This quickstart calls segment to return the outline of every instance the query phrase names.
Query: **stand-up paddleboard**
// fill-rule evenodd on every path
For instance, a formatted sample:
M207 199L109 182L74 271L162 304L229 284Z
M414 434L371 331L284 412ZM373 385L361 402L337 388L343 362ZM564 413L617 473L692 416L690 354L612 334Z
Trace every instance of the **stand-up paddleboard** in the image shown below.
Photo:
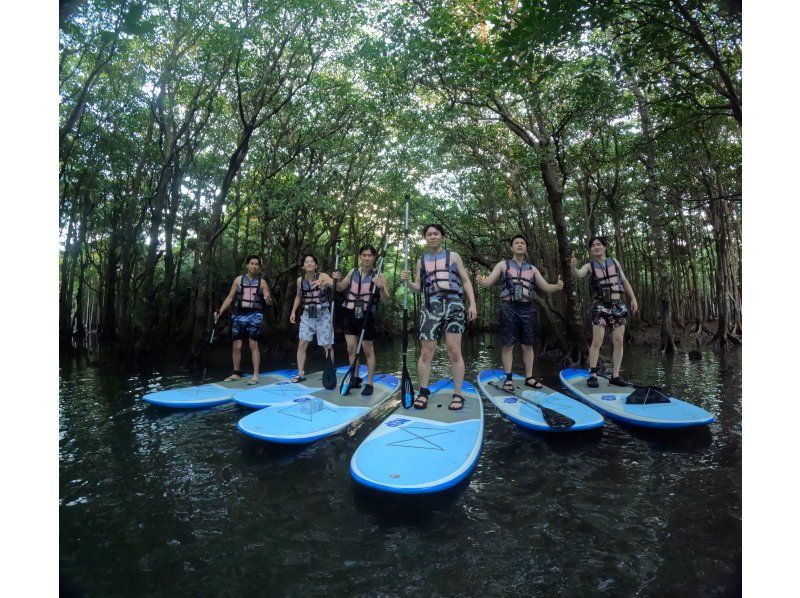
M282 370L270 372L261 373L257 385L248 384L249 376L228 382L223 381L195 386L169 389L146 394L141 398L154 405L175 408L204 408L216 406L231 401L239 393L249 390L263 387L290 379L294 370Z
M321 391L331 394L339 394L339 383L344 375L349 370L349 366L344 366L336 369L337 379L337 385L333 390L325 391L322 382L322 371L305 375L306 379L302 382L292 383L290 379L297 374L297 370L288 370L289 374L287 378L272 384L256 387L252 387L248 390L238 393L233 400L238 404L249 408L258 409L288 402L301 397ZM368 371L367 366L361 365L358 376L364 379L362 387L351 391L350 396L359 395L365 382Z
M590 405L614 420L632 425L655 428L677 428L706 425L714 422L714 416L701 408L672 397L663 397L664 402L639 402L631 403L629 397L637 390L632 387L621 387L610 385L607 378L598 377L599 388L590 388L586 382L589 376L589 370L573 369L565 369L560 372L560 378L566 387Z
M346 396L342 396L337 388L331 390L321 389L299 396L294 396L248 415L238 421L237 428L243 433L258 439L284 444L298 444L309 443L333 434L378 407L394 394L399 386L399 381L395 376L388 374L375 374L373 395L363 396L360 389L353 390ZM348 371L346 367L341 375Z
M519 396L513 396L502 389L506 377L503 370L495 369L481 371L478 379L479 387L491 402L508 418L521 427L532 430L546 432L565 432L586 430L601 427L604 421L603 417L595 410L574 399L543 385L542 389L534 389L525 385L524 377L514 373L512 381L514 388L513 393ZM570 418L574 423L566 427L555 427L548 424L542 411L536 404Z
M457 484L469 474L477 463L483 439L484 415L481 400L474 386L465 380L461 390L466 402L461 410L448 410L454 386L451 379L430 385L431 394L426 409L404 408L400 406L371 433L359 446L351 459L350 472L354 479L365 486L386 492L406 494L430 493L444 490Z

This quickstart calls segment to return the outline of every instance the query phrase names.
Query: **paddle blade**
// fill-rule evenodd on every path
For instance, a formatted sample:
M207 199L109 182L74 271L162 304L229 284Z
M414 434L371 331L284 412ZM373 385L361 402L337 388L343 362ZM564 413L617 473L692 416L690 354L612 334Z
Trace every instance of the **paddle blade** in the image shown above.
M325 362L323 367L322 376L322 384L325 389L330 390L336 388L337 382L336 373L331 359L326 356Z
M350 367L343 378L339 388L340 395L345 396L349 394L352 379L355 373L356 362Z
M404 367L401 380L401 394L404 408L411 408L414 400L414 388L408 372Z
M643 404L666 403L670 403L669 399L659 388L651 386L638 388L626 398L626 404Z
M575 425L575 421L572 419L558 412L538 404L537 404L543 415L545 422L551 427L559 429L565 429Z

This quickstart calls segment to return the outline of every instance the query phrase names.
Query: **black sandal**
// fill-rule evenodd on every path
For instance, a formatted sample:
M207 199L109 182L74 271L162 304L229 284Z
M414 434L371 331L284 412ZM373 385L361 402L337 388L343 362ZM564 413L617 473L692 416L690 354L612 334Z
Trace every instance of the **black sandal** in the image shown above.
M465 403L464 397L457 393L453 393L453 397L449 406L448 405L448 409L451 410L457 411L462 409ZM457 407L452 406L457 404Z
M512 380L510 379L506 379L503 384L502 386L503 390L507 391L508 392L514 392L515 388Z
M425 409L427 406L428 400L430 393L428 388L423 387L419 389L418 395L415 399L412 406L416 409Z
M302 382L306 380L306 377L302 374L305 374L304 370L301 375L300 371L299 373L290 379L291 384L292 383L297 383Z
M537 389L542 389L543 387L542 383L533 376L532 376L525 378L525 385L532 388ZM533 384L531 384L527 381L532 380L533 380Z

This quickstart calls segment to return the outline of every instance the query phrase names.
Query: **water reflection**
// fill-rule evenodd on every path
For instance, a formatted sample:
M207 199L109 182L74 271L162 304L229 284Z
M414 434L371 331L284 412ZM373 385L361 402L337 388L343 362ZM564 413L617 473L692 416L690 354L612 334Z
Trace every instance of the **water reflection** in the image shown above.
M147 405L137 398L150 391L200 382L201 375L166 366L160 371L131 373L64 363L60 383L60 512L62 573L66 584L89 595L344 594L515 594L616 595L714 594L739 587L741 534L741 391L740 354L705 351L699 363L680 355L670 360L628 347L623 368L629 379L665 386L675 394L712 412L718 420L708 428L677 431L642 430L607 422L604 428L579 434L541 435L516 427L485 401L485 442L476 469L461 485L431 497L388 497L354 484L347 471L356 446L397 406L396 398L342 433L303 448L262 443L236 432L235 423L249 411L230 404L205 411L176 412ZM486 336L464 342L468 379L474 382L479 370L499 364L499 349ZM379 347L378 368L400 374L400 342ZM549 384L558 386L558 364L539 358L535 371ZM441 348L434 359L432 379L449 375L446 352ZM227 372L227 355L206 372L208 379L221 379ZM409 365L415 381L417 346L410 346ZM319 356L315 352L311 364L319 368ZM291 364L271 362L270 367L287 367Z

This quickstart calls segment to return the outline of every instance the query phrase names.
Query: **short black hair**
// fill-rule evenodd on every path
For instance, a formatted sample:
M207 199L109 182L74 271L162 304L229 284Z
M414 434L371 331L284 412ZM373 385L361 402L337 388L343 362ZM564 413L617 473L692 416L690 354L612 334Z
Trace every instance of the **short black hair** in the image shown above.
M310 254L304 254L302 257L301 262L301 266L302 266L307 258L310 257L314 260L315 264L318 264L316 257L312 254L308 253Z
M597 240L606 248L608 248L608 241L606 237L605 236L595 235L589 239L587 246L590 249L595 240Z
M423 236L426 234L428 229L432 227L439 231L443 237L446 236L444 228L441 224L435 223L429 223L424 226L423 231Z
M257 259L259 263L259 267L261 264L261 259L258 255L254 254L252 254L248 256L245 263L248 264L253 259Z
M375 247L371 244L367 243L362 246L359 250L359 255L365 251L368 250L372 253L373 257L377 255L377 251Z
M517 234L511 239L510 244L514 245L513 244L516 239L521 239L525 242L526 246L528 243L527 239L521 234Z

